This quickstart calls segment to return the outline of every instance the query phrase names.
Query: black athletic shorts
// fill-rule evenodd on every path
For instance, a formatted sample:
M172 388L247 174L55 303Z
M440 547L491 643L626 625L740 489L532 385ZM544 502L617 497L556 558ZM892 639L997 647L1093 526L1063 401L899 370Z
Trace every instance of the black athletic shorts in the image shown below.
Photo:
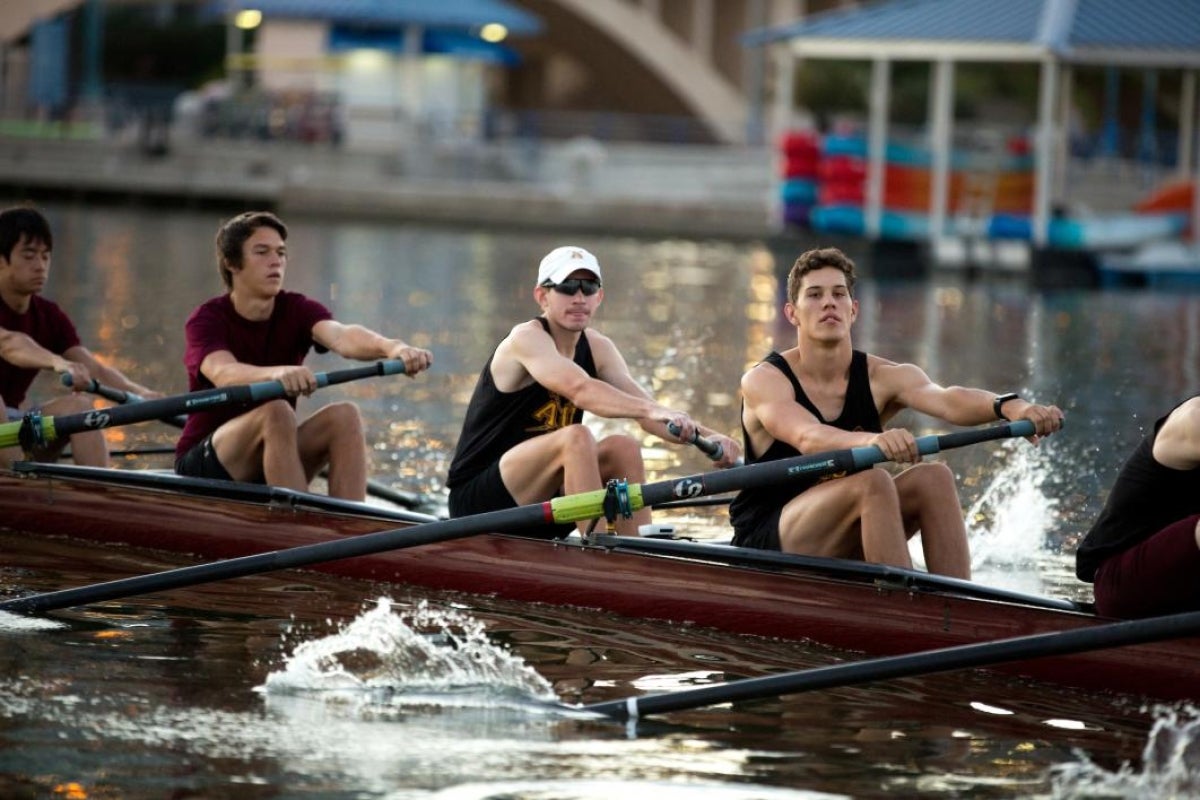
M190 449L175 461L175 472L180 475L188 477L233 481L232 477L220 462L212 445L212 434Z
M453 518L518 507L517 503L505 486L501 477L499 460L464 483L451 489L448 500L449 514ZM535 538L548 539L564 538L577 529L575 523L556 524L552 523L534 526L515 532L519 535Z
M781 544L779 533L779 523L783 508L777 507L773 509L764 509L754 515L753 519L736 526L733 541L735 546L768 550L781 551Z

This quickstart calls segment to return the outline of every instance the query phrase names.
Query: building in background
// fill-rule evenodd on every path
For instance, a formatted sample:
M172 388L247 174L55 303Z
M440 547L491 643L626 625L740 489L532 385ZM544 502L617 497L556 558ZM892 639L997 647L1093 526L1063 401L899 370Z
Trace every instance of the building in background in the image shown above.
M395 135L569 138L697 143L761 144L777 124L770 117L772 87L779 83L773 52L741 46L746 31L793 21L808 14L850 4L849 0L260 0L6 0L0 7L0 108L8 119L84 119L97 98L144 117L149 106L162 107L162 96L204 91L206 98L252 86L268 94L310 92L345 116L345 143L377 141ZM277 123L287 112L274 107L241 124L247 133ZM260 12L240 19L245 29L235 27L239 12ZM226 90L215 89L212 80L229 80ZM163 34L155 40L146 29L156 26Z

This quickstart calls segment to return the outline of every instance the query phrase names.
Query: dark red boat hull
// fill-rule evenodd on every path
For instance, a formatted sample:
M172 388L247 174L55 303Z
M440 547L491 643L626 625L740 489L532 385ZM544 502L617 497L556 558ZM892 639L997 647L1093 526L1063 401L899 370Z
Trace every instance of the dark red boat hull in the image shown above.
M340 576L497 596L521 601L594 608L621 615L696 624L734 633L804 640L875 655L889 655L1091 626L1106 621L1086 611L1049 607L982 588L976 593L952 587L912 585L899 570L899 580L844 561L832 572L777 556L763 563L732 563L719 554L737 549L682 544L666 555L636 550L643 543L602 536L599 544L565 543L489 534L320 564L315 569ZM400 519L310 506L303 494L277 493L271 501L194 495L174 487L123 486L57 466L52 472L0 473L4 526L18 530L192 554L203 560L233 558L414 524ZM1000 665L999 670L1087 689L1140 694L1166 699L1200 698L1195 675L1200 659L1200 637Z

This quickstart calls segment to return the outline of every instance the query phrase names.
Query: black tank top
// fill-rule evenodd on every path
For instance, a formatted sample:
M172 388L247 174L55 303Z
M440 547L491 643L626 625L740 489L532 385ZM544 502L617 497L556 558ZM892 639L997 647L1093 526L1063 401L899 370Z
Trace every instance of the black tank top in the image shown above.
M582 421L583 412L568 400L535 383L513 392L502 392L496 388L490 368L495 355L494 351L481 372L467 410L456 451L449 470L447 488L453 488L465 482L500 459L511 448L531 438ZM591 377L596 377L597 373L586 330L577 343L573 360ZM543 317L537 317L543 327L549 334L549 324Z
M1169 413L1159 419L1130 456L1120 471L1102 511L1076 552L1076 574L1082 581L1093 582L1098 568L1108 558L1132 547L1173 523L1200 512L1200 469L1178 470L1166 467L1153 458L1153 444Z
M835 420L826 420L808 397L785 358L777 352L771 353L763 360L784 374L792 385L796 401L806 408L821 422L844 430L882 432L882 425L870 387L866 352L854 350L852 356L845 401L841 414ZM739 493L730 506L730 517L735 529L735 543L744 535L756 530L765 523L777 521L779 510L794 497L824 479L813 478L796 480L770 486L746 489ZM791 445L781 440L773 440L766 452L757 457L753 454L749 435L743 422L743 451L746 464L765 462L803 455Z

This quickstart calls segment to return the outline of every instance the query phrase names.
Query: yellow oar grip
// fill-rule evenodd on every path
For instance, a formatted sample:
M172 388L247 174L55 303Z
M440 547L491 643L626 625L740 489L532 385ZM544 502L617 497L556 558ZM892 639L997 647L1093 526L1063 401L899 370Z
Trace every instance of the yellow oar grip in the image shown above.
M554 498L550 501L553 523L567 523L604 517L604 499L607 491L602 489ZM644 507L641 484L631 484L627 486L630 510L637 511Z

